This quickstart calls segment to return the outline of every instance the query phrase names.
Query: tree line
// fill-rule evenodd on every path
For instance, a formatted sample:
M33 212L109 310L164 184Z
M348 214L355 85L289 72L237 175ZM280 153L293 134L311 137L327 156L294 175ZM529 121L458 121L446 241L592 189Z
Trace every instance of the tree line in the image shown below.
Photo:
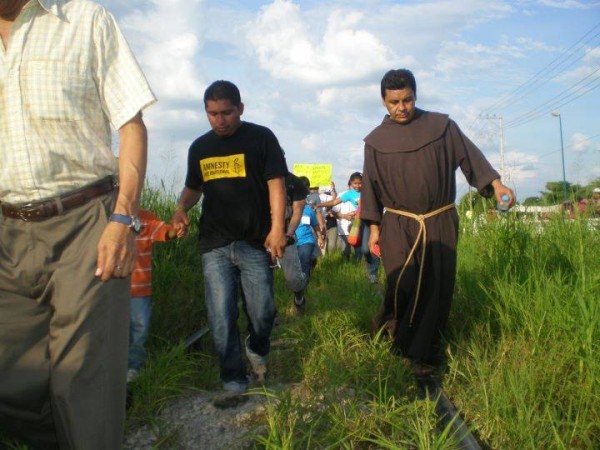
M559 181L550 181L545 184L545 190L539 192L539 196L531 196L518 203L527 206L548 206L562 203L564 199L564 188L565 184L569 201L576 202L582 199L588 199L592 197L593 188L600 188L600 177L594 179L588 184L582 185L574 183ZM481 213L489 209L497 207L495 198L486 199L476 192L468 192L461 197L458 203L459 210L463 211L472 210L476 213Z

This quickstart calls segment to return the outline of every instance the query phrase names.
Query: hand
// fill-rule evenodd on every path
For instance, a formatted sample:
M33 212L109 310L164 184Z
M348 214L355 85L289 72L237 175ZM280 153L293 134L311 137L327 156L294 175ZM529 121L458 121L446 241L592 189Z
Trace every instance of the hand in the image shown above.
M113 277L118 278L122 278L128 276L133 270L137 256L137 252L135 244L135 235L126 225L115 222L109 222L106 227L100 239L97 247L98 255L95 276L100 277L102 281L106 281Z
M264 246L270 253L273 260L283 257L284 252L287 244L287 239L285 233L271 229L264 242Z
M323 250L324 248L325 250L326 245L326 241L325 241L321 239L321 240L318 241L318 245L319 249Z
M369 231L370 231L368 243L368 246L370 253L380 257L379 239L380 235L380 227L375 225L371 225Z
M171 223L177 232L177 236L180 237L184 236L187 232L189 225L189 219L187 213L181 208L177 208L171 220Z
M180 224L179 224L175 226L176 236L178 238L184 237L187 232L187 227L184 226Z
M499 204L505 204L505 201L501 198L506 194L510 199L506 207L509 208L513 206L515 202L515 196L512 190L503 184L501 182L498 178L491 183L494 189L495 198Z

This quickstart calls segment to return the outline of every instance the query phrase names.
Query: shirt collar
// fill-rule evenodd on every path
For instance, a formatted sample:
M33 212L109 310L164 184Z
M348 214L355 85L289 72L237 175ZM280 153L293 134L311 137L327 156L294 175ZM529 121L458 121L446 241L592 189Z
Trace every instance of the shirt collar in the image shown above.
M37 3L47 12L54 15L59 18L66 21L66 18L62 10L64 5L68 0L31 0L30 4Z

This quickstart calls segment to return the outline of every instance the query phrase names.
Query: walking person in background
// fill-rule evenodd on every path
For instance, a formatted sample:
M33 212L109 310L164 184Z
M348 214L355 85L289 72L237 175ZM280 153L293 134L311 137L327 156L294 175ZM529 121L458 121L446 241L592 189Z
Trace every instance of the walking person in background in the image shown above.
M315 250L319 244L323 242L323 231L319 223L316 210L317 200L314 196L309 195L305 203L300 223L296 228L295 235L297 251L301 265L302 272L308 283L311 271L315 261ZM303 313L305 309L306 301L304 293L306 288L306 285L302 293L302 297L299 303L294 298L294 305L298 313ZM308 177L299 177L308 189L309 183Z
M368 244L370 231L368 226L361 223L360 238L360 242L356 245L351 245L348 239L352 222L357 212L361 195L363 175L359 172L355 172L351 174L348 183L348 190L341 193L335 199L321 204L324 207L331 207L338 220L338 234L345 244L342 253L344 258L349 259L353 247L354 249L354 259L358 262L364 256L366 262L368 279L371 284L376 284L378 281L377 274L380 264L380 260L378 256L370 251Z
M316 239L311 260L311 265L313 269L316 266L318 258L322 256L322 253L325 249L325 220L318 207L321 201L318 191L318 187L310 187L310 180L305 176L299 177L305 185L308 186L309 194L306 199L306 203L304 206L302 220L306 220L304 212L306 212L306 204L310 204L315 213L315 218L317 222L315 238Z
M600 217L600 187L597 187L593 189L592 196L590 203L592 210L592 214L596 217Z
M320 188L319 193L320 201L319 208L325 220L325 228L326 238L325 253L329 253L338 250L342 250L342 244L341 239L338 244L337 221L334 213L332 212L331 207L323 207L322 204L335 199L337 195L334 182L332 180L330 187Z
M358 201L360 197L360 193L362 182L362 174L358 172L354 172L350 177L348 183L348 189L344 191L331 200L321 203L320 207L331 208L332 214L336 217L337 223L337 231L338 237L342 242L342 255L344 259L349 259L352 251L352 247L348 242L348 237L350 230L351 224L358 206ZM355 252L355 259L358 261L361 257Z
M110 13L92 1L69 0L5 0L0 3L0 87L0 204L0 428L24 440L35 449L94 449L113 450L121 447L124 431L129 313L129 277L135 262L135 232L139 230L139 201L146 168L147 136L141 110L156 101L143 74ZM119 157L118 164L111 149L111 124L119 133Z
M507 208L514 203L514 193L501 183L500 176L491 166L480 151L447 115L416 109L417 89L415 78L408 69L387 71L381 82L381 96L388 115L365 139L364 181L362 193L361 218L369 223L371 232L369 243L371 250L380 243L387 281L387 287L384 305L375 320L376 328L386 326L394 338L396 350L411 362L416 376L428 375L440 363L442 355L441 340L447 321L453 294L456 268L456 246L458 234L458 215L454 206L456 191L455 170L460 167L468 182L487 198L494 195L501 204L503 195L509 197Z
M215 347L220 358L220 373L225 393L213 400L216 407L232 407L248 399L242 395L247 389L249 382L243 357L237 320L239 315L238 302L239 282L243 291L244 309L248 318L248 336L245 340L245 351L251 366L253 377L260 382L265 380L267 359L270 348L270 337L276 312L273 290L272 262L282 257L286 246L285 227L285 195L284 178L288 171L283 152L276 137L268 128L240 120L245 108L238 89L232 82L219 80L211 84L204 93L204 107L212 130L201 136L192 143L189 150L187 176L172 222L176 228L181 227L185 230L190 223L186 212L195 205L203 194L202 214L199 223L199 250L201 254L209 324Z
M287 288L293 292L292 309L293 313L303 313L305 306L304 292L308 282L308 277L304 274L299 256L295 233L301 222L305 204L309 192L308 188L300 178L290 172L285 176L286 201L285 224L287 245L280 263Z
M167 224L161 220L151 211L142 209L140 212L141 230L136 237L137 258L134 269L131 275L130 314L129 345L128 360L127 383L133 381L138 375L147 357L145 346L149 333L152 308L152 269L153 247L155 243L168 241L178 237L178 231L171 224ZM183 234L183 229L180 227L179 234Z

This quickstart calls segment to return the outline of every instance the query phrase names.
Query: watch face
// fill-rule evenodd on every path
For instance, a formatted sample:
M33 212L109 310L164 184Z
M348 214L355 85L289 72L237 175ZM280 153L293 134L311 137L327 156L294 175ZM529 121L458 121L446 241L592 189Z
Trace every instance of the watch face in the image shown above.
M141 221L139 217L137 217L133 216L132 219L131 227L134 232L139 233L141 230Z

